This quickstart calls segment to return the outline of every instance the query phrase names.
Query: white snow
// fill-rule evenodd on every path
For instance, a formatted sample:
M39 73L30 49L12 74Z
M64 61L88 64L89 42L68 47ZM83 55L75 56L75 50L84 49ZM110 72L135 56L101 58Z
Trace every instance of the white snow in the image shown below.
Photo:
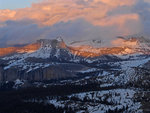
M15 81L15 85L25 84L19 79L18 79Z
M87 73L99 70L96 68L90 68L88 69L87 69L79 71L77 72L83 73Z
M143 111L140 109L141 105L139 102L135 102L134 103L133 98L135 94L135 91L131 89L115 89L111 90L95 91L82 93L74 94L68 96L69 98L74 97L76 97L82 100L86 97L88 99L90 99L94 102L84 102L84 106L83 104L82 107L87 107L89 112L90 113L104 113L109 109L113 110L117 108L120 109L121 109L128 106L128 110L127 108L126 112L133 112L140 113ZM78 101L72 102L68 100L64 101L57 101L57 99L51 99L53 100L49 100L48 102L55 105L56 106L62 106L67 105L73 108L75 107L78 108L80 107L80 103L82 102ZM101 101L106 101L110 103L112 103L112 105L103 104L99 103L96 102L100 100ZM78 113L79 113L83 110L79 110ZM69 102L71 104L66 104Z

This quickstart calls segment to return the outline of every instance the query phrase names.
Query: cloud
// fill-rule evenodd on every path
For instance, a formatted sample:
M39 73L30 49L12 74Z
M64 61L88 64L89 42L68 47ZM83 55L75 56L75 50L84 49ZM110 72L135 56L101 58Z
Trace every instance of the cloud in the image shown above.
M121 46L128 47L136 47L138 44L138 42L134 40L130 41L130 40L119 39L115 39L117 40L113 40L112 43L111 41L112 45L120 47L120 46L123 47Z
M117 7L122 6L130 6L135 3L135 0L130 1L130 0L123 1L121 0L78 0L54 0L56 1L49 0L45 0L45 1L38 3L32 4L32 7L28 8L19 9L15 10L1 10L0 13L1 21L12 20L18 20L26 18L34 20L37 24L46 26L47 25L49 26L61 21L65 22L71 20L82 18L86 20L95 25L97 25L97 23L101 25L101 20L103 21L108 16L107 13Z
M44 27L40 27L36 24L33 24L32 20L11 21L7 21L3 27L0 27L0 47L11 46L11 45L28 43L35 42L36 40L45 38L50 39L55 38L60 35L61 36L62 36L67 43L78 40L98 39L106 39L106 41L109 41L109 38L112 37L112 33L114 37L115 36L119 33L115 31L116 28L118 27L106 27L94 26L88 22L82 19L77 19L77 20L65 22L60 22L51 26ZM109 33L107 32L105 31L109 31ZM114 30L112 30L113 28Z
M144 2L139 0L133 9L134 12L138 14L142 24L142 28L141 33L142 33L148 36L149 38L150 36L150 20L149 22L150 18L150 2L148 0L144 0Z
M123 6L131 6L135 4L136 2L136 0L131 0L133 1L129 0L93 0L97 2L95 3L100 2L101 2L114 7Z
M148 34L147 23L150 27L149 18L149 12L150 6L145 4L150 4L148 0L44 0L38 3L33 3L31 7L13 10L0 10L0 43L4 45L8 45L13 44L17 41L17 43L28 43L37 39L41 38L45 38L54 37L60 35L64 36L68 40L89 39L100 38L107 41L113 40L115 36L120 35L130 35L139 33L143 32ZM144 20L146 17L146 21Z

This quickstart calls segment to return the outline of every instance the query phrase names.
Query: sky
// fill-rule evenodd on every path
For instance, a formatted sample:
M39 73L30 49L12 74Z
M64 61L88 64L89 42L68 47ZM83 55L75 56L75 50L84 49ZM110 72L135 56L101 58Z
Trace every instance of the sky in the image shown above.
M0 0L0 47L4 47L9 46L15 44L21 44L34 42L39 39L43 39L45 38L50 39L54 38L58 36L62 36L66 42L97 39L102 40L110 44L115 41L117 36L126 36L133 35L144 36L148 38L150 37L150 31L149 33L150 27L150 0L33 0L17 0Z
M0 9L14 9L21 8L30 7L32 3L38 1L36 0L0 0Z

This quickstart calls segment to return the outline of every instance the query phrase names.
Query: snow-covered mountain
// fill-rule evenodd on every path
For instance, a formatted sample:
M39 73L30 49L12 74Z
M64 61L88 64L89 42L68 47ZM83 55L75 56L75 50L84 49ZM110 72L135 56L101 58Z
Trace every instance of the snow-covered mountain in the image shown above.
M150 67L150 41L142 37L138 38L127 38L119 37L114 41L112 41L111 47L93 46L85 41L81 42L74 42L70 45L66 45L62 38L52 39L53 40L46 39L42 39L32 44L21 47L0 48L0 88L8 88L11 86L16 89L26 87L37 87L48 88L48 91L54 88L59 89L63 88L60 93L67 92L66 96L51 96L46 100L38 99L33 101L38 102L43 102L48 104L52 104L56 107L67 107L72 109L76 112L99 113L123 112L128 113L133 112L141 113L150 111L149 106L149 99L150 73L149 71ZM32 98L25 100L25 102L33 102ZM91 42L100 44L100 41L95 40ZM144 101L143 98L147 98Z
M0 80L6 81L7 80L16 80L17 78L33 80L46 80L62 78L69 77L67 76L72 77L76 76L78 72L88 69L95 68L99 71L99 68L106 69L115 67L120 68L122 68L122 70L126 70L126 68L131 67L137 67L141 65L143 65L150 60L149 56L150 50L150 41L147 40L142 37L138 38L119 38L113 42L112 43L113 46L108 48L106 47L94 47L90 45L80 45L76 46L70 45L69 46L65 44L65 43L61 37L58 37L60 38L50 40L48 39L43 39L39 40L35 43L23 47L11 48L1 48L0 56L1 54L0 64L1 69L0 74L1 72ZM13 76L10 76L10 72L11 74ZM77 68L77 67L81 67L82 68ZM93 42L97 42L96 40ZM62 75L60 74L63 73Z

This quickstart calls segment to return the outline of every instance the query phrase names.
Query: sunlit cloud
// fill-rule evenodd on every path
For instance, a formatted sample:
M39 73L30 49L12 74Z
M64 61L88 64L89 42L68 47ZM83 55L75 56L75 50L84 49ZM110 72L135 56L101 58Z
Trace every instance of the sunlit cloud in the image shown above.
M11 28L16 28L15 23L19 25L18 26L22 28L24 27L24 31L26 31L26 34L28 37L23 36L18 33L18 38L20 37L21 40L28 40L27 38L31 36L33 38L33 34L31 35L30 31L27 31L31 29L26 29L26 24L22 24L25 20L29 21L25 21L31 26L36 26L36 30L42 34L38 35L43 37L35 37L35 39L42 38L46 38L49 36L61 35L70 37L71 40L79 39L100 37L103 39L108 40L113 40L113 36L114 37L118 35L128 35L137 34L143 32L144 32L146 24L145 23L142 17L142 16L138 10L142 8L143 7L138 7L139 2L150 4L148 0L140 0L142 1L136 0L44 0L37 3L33 3L31 7L24 8L13 10L0 10L0 30L9 29L10 27L10 23L7 23L7 21L14 21L15 24L12 24L11 25ZM68 30L68 28L72 29L77 27L85 30L81 30L80 35L79 33L77 38L74 31ZM6 35L0 35L0 40L5 40L6 39ZM78 24L77 23L78 26L74 23L81 22L81 19L83 24L82 25ZM7 34L7 39L11 38L9 34ZM147 6L146 11L149 11L149 6ZM15 32L11 31L13 37ZM50 32L54 35L50 35L50 34L46 32ZM145 14L145 10L141 11ZM94 35L93 37L90 34L90 33ZM10 31L6 32L4 33L10 33L8 32ZM62 31L58 31L58 29L60 30ZM75 36L70 36L73 35Z
M35 20L36 23L40 25L52 25L56 23L61 21L65 22L70 20L74 20L80 18L82 18L94 24L95 25L101 25L105 24L104 22L108 23L112 23L106 21L111 21L111 19L108 20L107 13L117 7L122 6L131 6L134 2L135 4L135 0L132 1L132 2L129 0L124 1L120 0L91 0L87 1L83 0L57 0L53 1L51 0L47 0L45 1L38 3L32 4L32 7L28 8L19 9L15 10L1 10L0 13L1 21L12 20L17 20L27 18ZM119 16L123 18L119 18L121 19L127 19L127 17L123 16ZM116 23L118 19L118 17L117 15L115 24ZM111 17L113 22L115 17ZM118 22L118 24L123 24L119 22ZM132 16L131 19L133 19Z

